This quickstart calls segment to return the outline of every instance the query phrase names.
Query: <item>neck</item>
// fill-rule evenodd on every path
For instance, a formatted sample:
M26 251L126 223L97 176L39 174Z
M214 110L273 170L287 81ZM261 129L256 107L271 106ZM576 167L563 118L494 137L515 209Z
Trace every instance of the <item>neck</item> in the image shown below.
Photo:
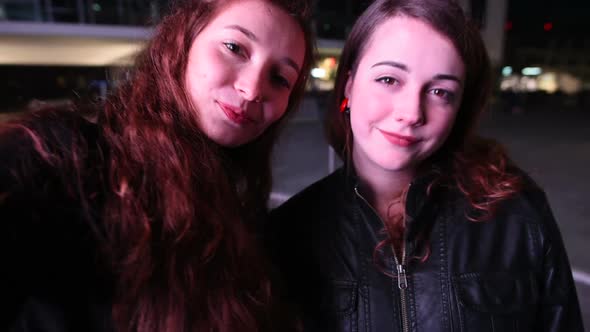
M414 177L414 171L410 170L392 171L384 169L374 164L359 162L353 157L353 162L360 184L359 189L363 196L372 206L383 220L388 219L388 212L392 203L399 199Z

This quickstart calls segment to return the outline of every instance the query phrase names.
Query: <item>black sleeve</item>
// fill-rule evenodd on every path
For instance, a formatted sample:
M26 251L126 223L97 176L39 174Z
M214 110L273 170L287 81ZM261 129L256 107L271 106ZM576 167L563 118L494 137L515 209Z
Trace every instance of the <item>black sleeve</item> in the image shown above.
M543 241L542 245L543 251L543 268L540 282L541 294L541 306L535 331L572 332L584 331L583 323L575 286L568 258L558 226L544 194L542 194L539 204L541 215L541 230Z
M68 154L71 149L71 138L77 134L74 127L67 123L67 119L55 118L54 120L26 122L11 124L0 124L0 263L2 267L0 275L0 303L3 307L0 323L0 330L5 331L14 322L26 300L34 296L62 296L67 289L74 289L73 285L80 280L78 271L88 256L91 240L90 228L83 221L76 191L78 178L68 163Z
M47 164L41 160L40 156L35 150L32 138L24 127L8 127L4 124L0 133L0 261L2 265L2 280L0 284L0 291L4 309L0 326L2 331L11 325L25 298L25 293L28 287L32 282L36 264L32 249L38 241L38 236L32 230L38 221L35 204L37 186L43 187L42 183L38 183L38 179L47 168Z

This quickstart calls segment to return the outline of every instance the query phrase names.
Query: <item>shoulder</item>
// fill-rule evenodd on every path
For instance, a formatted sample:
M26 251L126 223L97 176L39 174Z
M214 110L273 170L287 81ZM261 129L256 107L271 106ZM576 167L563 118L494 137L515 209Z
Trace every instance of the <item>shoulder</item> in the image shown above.
M41 171L45 171L62 166L65 160L72 158L72 152L86 150L88 144L93 144L97 141L98 133L98 126L87 121L81 116L72 111L49 110L45 111L27 114L16 120L0 124L0 176L26 177ZM4 183L8 178L2 178Z
M504 231L509 238L517 238L520 233L525 238L533 242L533 246L539 250L544 247L549 243L556 241L561 241L559 227L554 217L548 197L545 191L528 173L517 167L513 167L510 171L521 178L521 183L520 190L505 200L499 203L493 214L491 222L488 227L498 227Z
M537 244L546 250L550 247L556 245L560 248L563 246L560 228L556 220L548 197L545 191L527 174L521 171L523 180L523 187L520 193L512 200L512 204L507 207L506 212L525 222L531 231L532 237L537 240Z
M95 140L98 133L98 126L90 122L76 111L53 109L49 109L23 115L23 116L13 121L1 124L0 137L0 143L4 146L12 146L16 145L31 148L35 148L39 144L50 148L54 148L58 146L69 146L78 140Z
M501 207L501 209L508 213L516 214L528 222L537 223L541 222L546 218L546 214L551 212L548 199L546 193L542 188L530 175L520 168L514 167L510 170L522 180L522 185L520 191L518 192Z
M11 121L0 123L0 147L4 148L19 147L33 149L38 144L49 147L72 144L75 139L91 139L95 138L98 132L98 127L74 111L66 110L55 110L51 109L25 114Z
M285 246L294 239L307 238L310 242L312 237L319 236L340 220L340 215L344 210L350 195L347 194L347 178L344 169L340 169L309 186L294 196L277 208L271 211L269 219L265 226L264 232L268 242L272 242L272 248Z
M0 123L0 193L3 198L2 202L6 202L7 197L12 197L12 201L29 201L55 199L62 196L72 198L81 186L81 181L96 178L96 173L101 167L104 154L100 131L97 125L88 121L82 116L73 111L63 110L44 110L39 112L29 113L14 121Z
M437 202L442 202L450 209L454 211L453 215L462 216L469 216L477 219L484 216L477 212L474 203L480 208L487 208L492 207L492 219L506 219L506 217L518 217L520 221L531 222L538 221L542 211L548 209L549 205L545 191L526 171L510 163L501 171L502 177L493 176L488 178L483 175L476 177L476 173L466 169L464 182L458 183L458 181L445 182L441 187L440 195L437 195ZM465 192L474 193L474 198Z
M321 179L307 187L292 197L280 206L271 212L271 220L281 220L299 218L304 215L308 216L330 210L339 205L346 199L346 194L348 190L346 173L344 169L339 169L331 174Z

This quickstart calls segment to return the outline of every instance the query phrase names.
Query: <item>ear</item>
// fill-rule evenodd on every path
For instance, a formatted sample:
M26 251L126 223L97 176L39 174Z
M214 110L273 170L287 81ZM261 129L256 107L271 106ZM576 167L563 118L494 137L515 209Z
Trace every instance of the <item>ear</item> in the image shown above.
M344 96L345 97L349 99L350 99L351 91L353 83L353 77L351 73L351 71L350 70L347 74L347 80L345 85Z

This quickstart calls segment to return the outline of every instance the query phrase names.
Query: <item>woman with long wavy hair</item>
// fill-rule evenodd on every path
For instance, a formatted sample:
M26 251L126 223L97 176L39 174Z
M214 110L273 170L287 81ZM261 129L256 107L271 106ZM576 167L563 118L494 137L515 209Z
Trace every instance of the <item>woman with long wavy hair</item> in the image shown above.
M270 153L278 131L287 115L296 109L303 94L314 48L307 24L309 9L305 0L182 0L156 28L153 38L138 57L136 65L89 121L77 111L46 109L0 126L0 205L2 280L3 311L0 329L14 331L276 331L293 328L276 302L269 265L259 240L260 223L265 214L271 186Z
M479 31L465 18L459 5L451 0L375 0L357 20L344 46L338 69L332 106L328 111L326 127L329 141L344 162L344 167L307 188L273 212L268 240L287 286L290 299L299 306L309 331L583 331L581 315L569 264L560 235L544 194L525 173L517 168L498 145L475 135L476 123L487 103L491 85L490 64Z

